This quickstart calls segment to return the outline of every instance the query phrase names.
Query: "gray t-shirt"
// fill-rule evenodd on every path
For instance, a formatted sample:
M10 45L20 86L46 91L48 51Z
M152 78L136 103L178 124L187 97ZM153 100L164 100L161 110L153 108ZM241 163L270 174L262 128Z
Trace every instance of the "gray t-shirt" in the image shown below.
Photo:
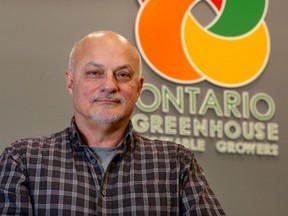
M121 147L117 146L115 147L111 147L107 148L103 147L90 147L90 148L95 155L98 160L98 161L103 168L104 172L105 172L110 162L113 158L116 153L119 149Z

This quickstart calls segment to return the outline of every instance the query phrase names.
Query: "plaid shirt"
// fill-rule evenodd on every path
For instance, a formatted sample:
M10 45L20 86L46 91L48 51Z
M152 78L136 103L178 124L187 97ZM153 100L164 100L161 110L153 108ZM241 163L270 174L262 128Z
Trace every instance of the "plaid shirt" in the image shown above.
M105 173L94 155L89 148L81 144L74 120L72 120L71 126L63 131L47 137L23 139L14 143L5 149L0 158L0 215L105 215L135 215L139 216L144 215L225 215L218 201L207 183L202 170L197 163L192 152L181 145L157 140L153 141L140 136L133 132L131 122L127 129L121 149L114 157L110 163Z

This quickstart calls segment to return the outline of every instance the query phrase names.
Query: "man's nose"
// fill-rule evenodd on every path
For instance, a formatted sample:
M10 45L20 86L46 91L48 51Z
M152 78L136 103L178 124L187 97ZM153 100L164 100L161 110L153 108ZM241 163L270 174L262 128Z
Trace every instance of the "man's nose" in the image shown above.
M114 74L115 73L110 72L108 73L106 73L106 75L104 77L102 85L102 91L113 92L115 92L116 91L118 87L117 82L117 80Z

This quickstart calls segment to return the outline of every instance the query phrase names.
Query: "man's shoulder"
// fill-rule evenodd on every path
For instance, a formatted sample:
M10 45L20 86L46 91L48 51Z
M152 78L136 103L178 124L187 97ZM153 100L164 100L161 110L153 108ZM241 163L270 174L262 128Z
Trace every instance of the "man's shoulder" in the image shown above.
M4 153L12 155L18 155L33 154L39 153L39 152L53 149L55 146L59 146L64 145L62 144L66 142L69 137L69 128L64 129L64 130L51 134L47 136L29 137L20 139L14 142L8 146L4 149Z

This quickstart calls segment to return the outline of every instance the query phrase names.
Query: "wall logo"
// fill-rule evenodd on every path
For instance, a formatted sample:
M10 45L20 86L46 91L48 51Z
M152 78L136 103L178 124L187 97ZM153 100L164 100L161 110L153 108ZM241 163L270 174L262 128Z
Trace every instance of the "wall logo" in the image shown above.
M270 42L268 30L264 20L267 10L268 4L268 0L243 0L239 1L231 0L207 0L207 2L216 13L216 18L206 27L201 26L190 11L201 1L199 0L184 0L178 1L156 0L139 0L140 8L136 22L136 39L141 53L144 59L154 71L166 79L178 83L195 83L205 80L222 87L237 87L246 85L256 79L263 71L267 63L270 51Z

